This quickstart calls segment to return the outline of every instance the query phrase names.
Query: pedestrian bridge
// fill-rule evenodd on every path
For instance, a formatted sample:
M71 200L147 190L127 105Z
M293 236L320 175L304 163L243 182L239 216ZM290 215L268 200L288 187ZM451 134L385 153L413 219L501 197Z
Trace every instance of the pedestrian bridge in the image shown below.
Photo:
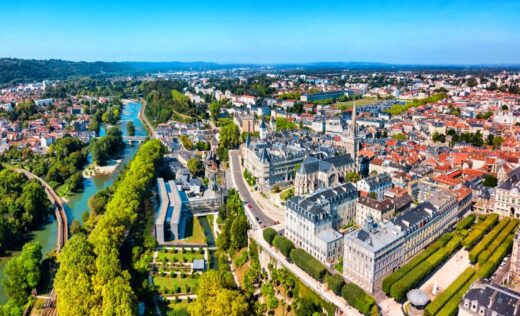
M130 144L135 143L141 143L145 142L148 138L147 136L122 136L123 142Z

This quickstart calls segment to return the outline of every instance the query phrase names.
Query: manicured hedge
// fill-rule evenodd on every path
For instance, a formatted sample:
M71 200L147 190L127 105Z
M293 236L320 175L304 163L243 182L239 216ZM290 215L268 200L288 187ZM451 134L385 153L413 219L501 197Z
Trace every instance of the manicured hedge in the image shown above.
M441 293L428 305L426 309L430 315L434 315L463 287L475 274L475 269L470 267L469 267L448 287Z
M452 297L443 307L436 315L449 316L453 316L457 315L458 307L464 295L468 290L471 284L473 283L479 278L477 274L474 274L469 281L464 284Z
M270 227L263 230L263 236L264 240L268 242L271 246L273 243L273 241L277 234L276 230Z
M439 238L436 242L432 244L428 247L422 252L406 264L392 274L385 278L382 283L382 288L384 292L388 295L390 295L390 291L393 284L398 281L406 274L430 256L440 248L447 244L451 239L454 235L451 233L446 233Z
M376 303L375 300L362 289L354 283L348 283L343 287L342 292L342 296L348 303L350 305L359 311L364 314L368 314L371 312L372 308Z
M488 216L487 215L486 219L477 224L475 228L471 232L464 240L463 243L466 249L470 250L484 235L490 229L497 223L498 219L498 214L492 214Z
M342 295L341 294L342 287L346 284L342 276L338 274L334 274L332 275L327 275L325 279L327 284L328 288L338 295Z
M485 250L492 241L502 232L505 227L509 224L510 220L509 218L504 218L504 219L500 221L498 225L497 225L469 252L469 259L471 263L475 263L480 253Z
M504 243L503 243L494 251L492 255L486 263L480 267L478 271L478 275L482 278L486 278L490 276L496 269L506 255L511 251L513 243L514 235L509 235L506 239Z
M276 235L273 241L273 246L279 250L285 257L289 257L291 252L294 248L294 245L292 241L283 236L280 236Z
M294 263L299 267L310 275L317 280L322 281L327 272L326 267L322 263L306 252L302 249L295 248L291 251L290 256Z
M467 229L472 226L476 218L477 217L473 214L470 214L459 222L456 226L456 230L461 231L459 230Z
M460 244L460 239L456 236L445 246L438 250L417 266L392 285L390 292L390 296L399 301L403 299L409 290L413 289L417 285L427 276L440 264L459 248Z
M492 240L492 243L488 246L486 250L481 253L478 257L478 262L481 266L486 263L486 262L489 258L494 252L511 233L514 232L518 224L518 220L515 219L510 221L506 228L502 230L498 236Z

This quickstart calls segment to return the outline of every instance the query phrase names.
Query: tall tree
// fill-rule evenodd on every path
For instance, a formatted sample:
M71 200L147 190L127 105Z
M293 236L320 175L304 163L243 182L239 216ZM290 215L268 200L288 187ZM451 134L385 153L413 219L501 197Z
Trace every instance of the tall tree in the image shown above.
M191 315L196 316L235 316L246 315L248 310L248 305L244 296L237 290L230 288L221 273L212 270L202 274L198 281L197 299L189 305L188 309Z
M4 287L9 299L8 308L18 310L18 307L23 307L27 302L32 290L36 288L40 279L40 266L42 258L42 247L40 243L36 241L32 241L24 245L24 246L20 255L12 259L6 264L5 273L6 277L4 281Z

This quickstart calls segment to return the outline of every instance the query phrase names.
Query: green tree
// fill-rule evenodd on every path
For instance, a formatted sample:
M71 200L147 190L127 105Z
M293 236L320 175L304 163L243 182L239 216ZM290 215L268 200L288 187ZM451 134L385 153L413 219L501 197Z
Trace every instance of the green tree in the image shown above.
M353 171L348 171L345 176L345 180L348 182L352 182L354 183L360 180L361 180L361 176L357 172Z
M188 162L187 166L192 175L197 176L201 174L204 170L204 167L201 161L198 159L194 157L192 157Z
M247 241L248 237L247 234L248 224L246 216L242 214L234 218L231 226L230 235L231 235L230 242L230 251L234 252L239 250L247 245Z
M60 266L57 272L55 280L55 288L57 296L60 298L57 302L57 308L60 315L89 315L94 306L94 290L92 282L92 276L95 271L95 259L92 247L88 242L85 235L80 233L72 236L58 256ZM74 284L74 286L69 285Z
M198 286L196 291L197 297L194 303L189 304L188 309L189 313L194 316L236 316L247 315L248 305L244 296L240 292L229 286L220 272L211 270L202 274L198 281Z
M35 289L39 282L40 278L40 266L42 258L42 247L40 243L35 240L24 245L23 249L19 256L13 258L7 262L5 269L5 279L3 283L5 291L9 299L8 305L10 309L18 310L18 307L23 307L29 299L32 289Z
M230 123L225 125L220 128L220 137L219 146L217 150L218 155L220 160L226 161L228 157L228 153L227 153L229 149L237 148L240 143L240 134L239 129L237 125L233 123Z
M492 145L494 149L499 149L502 145L504 141L504 138L500 136L496 136L498 137L494 137L492 141Z
M215 101L211 102L208 108L209 108L210 114L211 119L216 120L221 109L222 104L218 101Z
M135 126L133 122L132 121L128 121L126 128L127 128L127 132L128 136L135 136Z
M490 174L485 174L484 177L483 185L487 187L493 188L497 186L498 182L498 180L495 176Z

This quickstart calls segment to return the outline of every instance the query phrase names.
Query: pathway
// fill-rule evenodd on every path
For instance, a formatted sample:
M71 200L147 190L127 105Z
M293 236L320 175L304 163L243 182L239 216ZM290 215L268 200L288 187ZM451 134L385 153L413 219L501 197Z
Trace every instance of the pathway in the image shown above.
M256 243L272 257L285 267L307 286L327 301L332 303L340 309L347 315L354 315L356 316L361 315L357 310L348 305L346 301L342 297L338 296L327 288L325 285L314 279L293 263L289 263L286 258L272 247L263 239L262 230L250 230L250 237L254 239Z

